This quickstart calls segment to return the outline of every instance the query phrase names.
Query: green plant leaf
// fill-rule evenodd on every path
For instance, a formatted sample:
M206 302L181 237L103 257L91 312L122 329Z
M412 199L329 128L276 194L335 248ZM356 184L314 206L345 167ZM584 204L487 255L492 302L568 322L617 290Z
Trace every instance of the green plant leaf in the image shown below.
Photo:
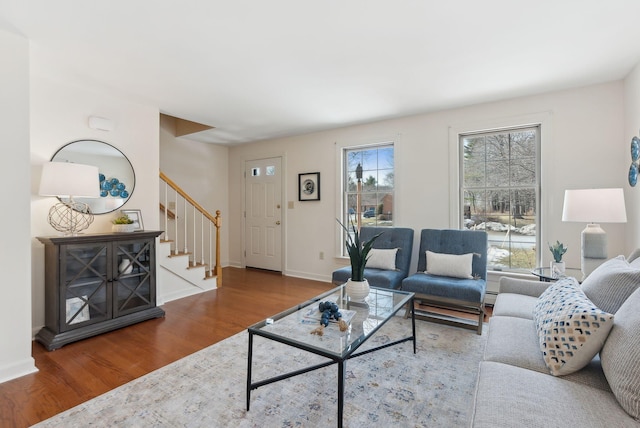
M351 279L354 281L360 281L364 280L364 271L366 264L368 255L374 242L383 232L378 233L369 240L362 244L361 244L359 231L351 220L351 229L347 228L339 219L336 219L346 233L347 237L345 244L349 255L352 272ZM351 235L353 232L353 238Z

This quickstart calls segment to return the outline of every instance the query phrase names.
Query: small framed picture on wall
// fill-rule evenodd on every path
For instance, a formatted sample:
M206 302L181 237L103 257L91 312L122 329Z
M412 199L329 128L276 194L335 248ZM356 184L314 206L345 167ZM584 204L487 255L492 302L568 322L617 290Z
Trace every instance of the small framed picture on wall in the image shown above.
M137 209L131 209L127 210L121 210L122 215L127 215L133 222L134 227L134 231L143 231L144 229L142 217L141 210Z
M314 172L312 173L303 173L299 174L299 201L320 201L320 172Z

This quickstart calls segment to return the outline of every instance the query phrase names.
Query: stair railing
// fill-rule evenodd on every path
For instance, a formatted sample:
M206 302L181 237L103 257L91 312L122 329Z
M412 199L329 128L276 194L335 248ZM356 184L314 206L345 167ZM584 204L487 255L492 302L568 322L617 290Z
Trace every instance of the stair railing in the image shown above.
M215 216L212 215L192 198L179 186L162 172L160 172L160 209L164 214L164 235L161 239L166 242L174 242L172 251L174 255L185 254L189 255L189 266L205 266L206 277L216 276L217 287L222 287L222 270L220 262L220 239L221 213L218 209ZM215 239L213 232L215 227ZM169 220L174 222L170 225ZM215 241L215 252L213 247ZM180 250L182 244L182 253ZM214 268L210 269L213 264Z

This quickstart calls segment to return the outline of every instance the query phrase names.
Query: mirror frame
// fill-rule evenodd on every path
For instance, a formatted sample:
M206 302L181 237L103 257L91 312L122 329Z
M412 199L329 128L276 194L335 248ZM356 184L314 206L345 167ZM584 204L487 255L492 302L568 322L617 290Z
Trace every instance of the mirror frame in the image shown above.
M120 199L124 199L121 204L111 207L106 206L101 209L97 209L101 204L95 202L96 200L101 201L105 198L109 198L114 201L116 199L109 194L98 199L92 198L74 198L74 201L87 203L91 208L92 214L97 215L107 214L120 209L126 204L133 194L135 188L136 180L135 171L131 162L123 152L111 144L100 140L90 139L83 139L70 142L62 146L55 152L51 158L51 162L66 161L70 159L61 159L60 157L69 146L76 145L85 142L105 144L105 149L112 151L116 151L121 155L122 159L126 161L126 165L122 163L123 169L130 168L130 177L133 182L129 190L129 184L125 183L125 189L129 195ZM105 180L111 180L113 177L104 174L105 165L96 165L98 162L88 163L98 167L101 177L105 175ZM68 202L67 198L57 198L62 202ZM99 154L86 151L87 154L96 156ZM81 161L77 163L87 164L85 161Z

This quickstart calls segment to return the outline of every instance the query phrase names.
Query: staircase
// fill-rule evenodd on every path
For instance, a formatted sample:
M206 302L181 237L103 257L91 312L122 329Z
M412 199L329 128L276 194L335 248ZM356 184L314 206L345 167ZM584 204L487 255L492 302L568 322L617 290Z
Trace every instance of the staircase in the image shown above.
M164 173L160 172L160 200L161 222L164 232L160 239L158 255L160 291L164 302L215 289L222 286L222 271L220 263L220 235L221 217L219 209L214 216L209 213Z

